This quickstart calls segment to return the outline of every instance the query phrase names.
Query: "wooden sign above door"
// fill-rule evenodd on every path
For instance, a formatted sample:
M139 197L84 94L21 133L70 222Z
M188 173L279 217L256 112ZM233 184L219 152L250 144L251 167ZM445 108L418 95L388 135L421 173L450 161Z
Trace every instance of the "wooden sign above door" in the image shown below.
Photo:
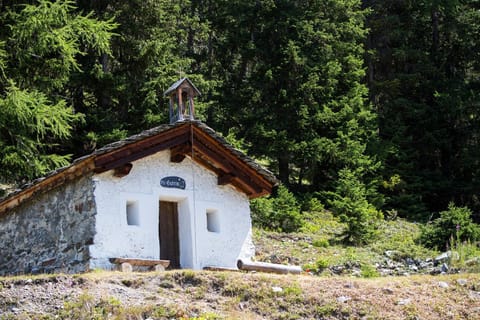
M160 184L162 187L171 188L185 189L186 187L186 183L184 179L180 177L174 176L169 176L161 179Z

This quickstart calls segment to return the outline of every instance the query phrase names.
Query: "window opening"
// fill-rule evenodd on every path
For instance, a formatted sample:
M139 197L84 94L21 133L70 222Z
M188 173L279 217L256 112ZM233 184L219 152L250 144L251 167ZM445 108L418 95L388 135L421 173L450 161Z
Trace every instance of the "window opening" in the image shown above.
M207 230L210 232L219 233L220 231L220 220L218 212L215 210L207 209L206 213L207 225Z
M132 226L140 226L139 207L138 201L127 201L126 206L127 225Z

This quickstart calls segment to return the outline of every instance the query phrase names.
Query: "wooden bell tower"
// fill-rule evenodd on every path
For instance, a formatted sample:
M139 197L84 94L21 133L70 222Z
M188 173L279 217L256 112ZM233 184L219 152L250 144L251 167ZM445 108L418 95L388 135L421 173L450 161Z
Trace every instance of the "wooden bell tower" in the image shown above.
M195 118L194 97L201 95L200 91L198 90L188 78L182 78L174 83L171 87L164 92L164 96L169 96L169 105L170 125L178 121L190 120L194 120Z

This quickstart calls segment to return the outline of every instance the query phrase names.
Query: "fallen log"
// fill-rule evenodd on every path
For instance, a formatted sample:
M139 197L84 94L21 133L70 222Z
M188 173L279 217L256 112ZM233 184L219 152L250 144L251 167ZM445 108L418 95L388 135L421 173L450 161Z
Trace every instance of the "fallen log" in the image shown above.
M300 274L302 270L299 266L284 265L271 263L259 262L254 262L252 261L239 259L237 262L237 266L240 270L255 271L274 273L283 274L289 274L287 273L296 274Z

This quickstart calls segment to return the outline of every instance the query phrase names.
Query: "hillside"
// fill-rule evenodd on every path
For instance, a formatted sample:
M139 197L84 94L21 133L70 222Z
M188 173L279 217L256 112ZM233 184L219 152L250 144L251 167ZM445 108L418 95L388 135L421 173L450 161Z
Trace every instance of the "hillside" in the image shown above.
M480 315L480 275L472 274L441 276L422 276L367 279L355 279L347 277L324 278L303 275L297 276L270 275L257 273L170 271L162 273L142 273L124 274L117 272L97 272L81 275L47 275L32 277L0 278L0 319L239 319L478 319Z
M418 225L401 220L387 221L382 225L378 240L364 247L346 246L336 240L343 227L329 212L315 213L315 218L307 221L300 232L287 234L254 229L254 240L257 250L256 260L301 265L307 271L300 275L277 275L258 273L178 270L159 273L127 273L98 271L77 275L38 275L0 278L0 320L13 319L274 319L480 319L480 274L467 272L479 272L478 250L468 251L468 246L460 247L450 258L436 261L439 252L425 250L414 241L420 231ZM446 265L450 274L439 274Z

